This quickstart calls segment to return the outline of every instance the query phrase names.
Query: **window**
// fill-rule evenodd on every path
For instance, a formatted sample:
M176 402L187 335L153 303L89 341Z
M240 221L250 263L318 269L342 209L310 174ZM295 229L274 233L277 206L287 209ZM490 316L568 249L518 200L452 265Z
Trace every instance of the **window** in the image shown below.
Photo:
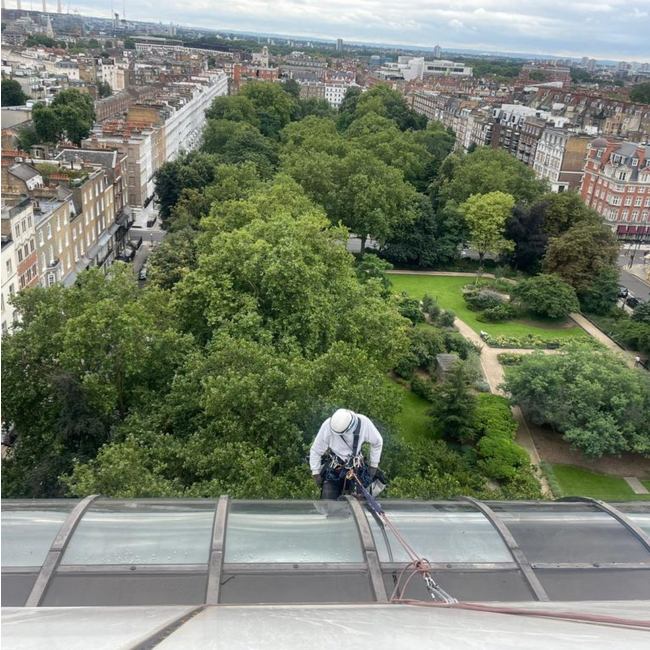
M50 223L48 223L47 226L47 238L50 239L52 238L52 228Z
M632 198L631 196L627 196L625 199L625 201L624 205L629 206L632 204Z
M66 231L65 236L65 247L67 248L69 245L69 235L68 231Z
M636 196L634 204L636 208L637 207L641 206L642 202L642 197L637 197Z
M26 219L23 219L21 222L22 233L25 233L27 228L26 223Z
M32 254L35 250L35 243L34 238L31 238L30 241L30 251Z
M18 261L19 263L23 261L23 256L22 249L20 248L17 249L17 253ZM6 263L9 264L10 262Z
M86 226L89 224L89 210L86 210L84 214L84 222Z
M78 247L75 243L74 250L74 256L75 262L78 261L79 257Z
M44 244L44 236L42 231L39 231L38 235L39 237L39 246L43 246Z
M63 240L59 239L58 244L58 254L61 254L63 249L63 246L62 241Z
M60 231L61 225L60 220L60 216L57 215L56 220L56 228L57 232Z
M45 253L41 253L41 267L42 271L44 271L46 267L46 264Z
M30 214L27 219L27 223L29 228L33 227L32 226L32 217Z
M10 260L9 259L6 263L7 276L12 274L12 261ZM19 260L20 262L20 258L19 256Z
M627 221L629 216L629 211L627 210L623 210L621 215L623 220Z
M15 289L13 283L9 285L9 292L10 296L14 296L15 294Z
M639 210L634 210L632 213L632 220L636 222L637 221L639 220Z
M648 197L647 199L646 197L645 203L645 207L650 207L650 197Z

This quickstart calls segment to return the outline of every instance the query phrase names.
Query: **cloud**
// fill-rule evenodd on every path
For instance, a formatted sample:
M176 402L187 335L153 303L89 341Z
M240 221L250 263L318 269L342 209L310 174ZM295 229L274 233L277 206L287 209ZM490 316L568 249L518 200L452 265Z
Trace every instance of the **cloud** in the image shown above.
M212 0L198 0L188 3L177 0L132 0L126 5L127 17L137 20L171 22L212 29L269 33L364 42L433 46L439 42L443 48L459 48L581 57L585 55L602 58L650 61L647 41L649 0L511 0L326 0L239 0L235 3L223 3ZM79 0L80 4L74 3L82 14L109 16L110 9L106 0ZM119 11L122 4L117 0L114 7Z

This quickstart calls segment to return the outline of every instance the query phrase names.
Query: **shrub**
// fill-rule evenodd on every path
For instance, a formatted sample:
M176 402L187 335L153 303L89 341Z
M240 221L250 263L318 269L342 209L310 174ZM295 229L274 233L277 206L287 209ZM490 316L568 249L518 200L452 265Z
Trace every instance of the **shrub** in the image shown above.
M409 350L399 361L393 371L400 377L409 381L413 376L418 366L418 358Z
M438 319L439 324L444 327L453 327L455 318L455 313L450 310L442 310L440 315Z
M579 302L574 288L558 276L550 274L543 274L521 282L512 289L512 299L520 304L523 309L539 316L553 318L566 318L569 313L579 310Z
M426 379L418 375L414 375L411 381L411 389L413 393L430 402L433 402L435 395L435 388L433 383L430 379Z
M624 320L619 322L613 327L612 336L627 348L636 351L646 354L650 354L650 325L643 322L628 320Z
M650 301L646 301L648 302L641 303L635 308L631 316L632 320L650 325Z
M441 312L441 308L433 297L425 294L422 301L423 305L423 309L426 314L428 314L433 321L436 321Z
M477 444L477 448L480 458L477 464L478 468L491 478L508 480L514 478L517 469L530 465L530 459L527 452L507 437L487 435L480 439Z
M454 332L445 332L444 337L445 347L448 353L456 353L461 359L465 360L472 349L472 345L461 334Z
M508 366L514 366L519 364L522 362L524 355L519 353L505 352L507 353L501 353L496 357L501 365Z
M518 315L517 310L509 304L503 304L486 309L477 316L477 320L481 322L500 322L515 319Z
M539 500L544 498L541 492L541 486L539 481L534 473L531 465L529 463L528 467L522 466L517 468L512 476L501 486L502 492L502 498L509 500L516 499Z
M474 388L477 392L482 393L490 393L491 391L490 385L488 383L484 378L478 378L474 383Z
M486 394L477 396L477 408L476 412L477 428L480 436L496 436L514 439L518 426L513 416L507 399L502 396L494 394Z
M542 349L555 349L559 348L566 343L566 339L548 337L542 337L530 335L526 337L512 337L501 335L496 337L488 335L484 340L490 347L505 348Z
M474 311L481 311L497 307L504 304L504 298L499 294L491 290L483 289L485 290L474 291L472 290L464 292L463 297L468 307Z
M442 333L434 327L426 326L409 330L408 334L410 341L409 347L411 353L417 361L417 366L427 369L431 369L435 361L436 355L445 351L445 342Z
M424 321L424 315L422 312L419 300L410 297L406 292L402 292L401 296L397 297L397 307L401 315L409 319L414 325Z

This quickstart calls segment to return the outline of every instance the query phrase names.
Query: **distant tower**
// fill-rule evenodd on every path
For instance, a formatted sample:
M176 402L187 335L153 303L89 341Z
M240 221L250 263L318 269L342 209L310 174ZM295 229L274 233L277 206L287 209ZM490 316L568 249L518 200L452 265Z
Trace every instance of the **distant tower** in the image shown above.
M114 29L119 29L120 25L119 18L119 13L114 13L114 25L113 23Z
M43 13L47 13L47 9L46 0L43 0L42 3L42 11ZM4 6L4 1L3 4Z
M62 1L60 0L58 0L57 5L57 10L58 14L62 14Z
M50 17L48 15L47 19L46 36L53 39L54 37L54 33Z
M20 11L21 9L21 0L17 0L17 10Z
M262 67L264 68L268 68L269 66L269 51L267 46L262 47L262 52L260 62Z
M342 51L343 49L343 39L339 38L338 37L336 44L336 51Z
M433 53L434 59L440 59L441 57L441 49L440 45L436 45L433 50Z

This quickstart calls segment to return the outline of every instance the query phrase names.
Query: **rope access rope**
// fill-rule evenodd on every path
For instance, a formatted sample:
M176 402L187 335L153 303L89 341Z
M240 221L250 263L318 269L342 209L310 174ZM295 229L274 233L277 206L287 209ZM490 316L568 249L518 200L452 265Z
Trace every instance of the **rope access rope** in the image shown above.
M367 489L363 485L357 476L353 468L350 468L346 476L346 480L351 479L355 480L368 503L402 546L411 560L401 573L390 599L394 603L396 595L400 592L401 581L409 567L414 567L401 590L403 596L407 587L414 575L421 574L424 580L426 588L434 601L440 601L447 604L453 604L458 602L436 583L430 575L431 564L428 560L419 556L388 518L382 507Z

